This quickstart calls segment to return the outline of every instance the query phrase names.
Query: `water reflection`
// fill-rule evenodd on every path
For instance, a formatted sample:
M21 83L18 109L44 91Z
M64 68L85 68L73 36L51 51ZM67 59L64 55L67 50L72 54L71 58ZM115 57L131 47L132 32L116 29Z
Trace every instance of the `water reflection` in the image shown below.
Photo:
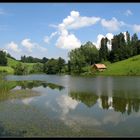
M63 86L51 83L44 82L40 81L18 81L17 84L17 86L20 86L22 90L23 89L27 89L25 88L32 89L33 88L42 86L43 88L47 88L48 87L52 89L58 89L60 91L65 88Z
M51 83L44 82L40 81L10 81L0 80L0 93L5 91L5 92L10 90L13 89L18 86L19 87L22 89L31 89L33 88L42 86L44 88L48 87L52 89L57 89L61 91L61 90L65 88L63 86Z
M64 87L60 85L57 85L52 83L48 83L41 81L12 81L0 80L0 101L3 101L9 99L13 99L14 97L14 99L18 98L16 99L22 98L33 97L41 94L38 94L40 93L36 91L32 88L41 87L45 88L49 87L51 89L56 89L60 91L63 89L64 89Z
M76 92L78 91L75 92L73 91L69 93L69 96L73 98L71 99L74 99L78 101L80 101L89 107L94 106L92 105L96 104L98 97L96 94L93 94L89 92Z
M74 100L68 96L66 95L62 95L58 97L57 100L58 105L59 105L62 110L62 114L64 114L64 115L68 113L70 109L71 110L74 110L78 104L79 103L75 100Z
M102 136L104 132L108 134L108 133L120 135L139 135L139 131L140 127L139 124L140 110L140 78L120 77L103 77L87 78L71 77L69 76L65 77L53 76L53 80L51 82L51 76L38 75L38 76L28 80L24 77L25 80L18 80L21 78L16 76L15 81L4 81L0 83L0 102L3 96L6 100L11 99L14 93L17 100L6 102L1 102L0 109L1 115L0 116L0 120L3 120L11 122L12 118L5 119L8 115L3 113L5 113L6 109L9 114L14 113L10 117L14 116L19 122L11 126L15 127L14 125L21 123L22 125L21 116L22 118L26 132L32 131L30 124L38 124L33 126L37 129L31 134L50 135L54 135L59 129L59 136L64 133L62 130L62 128L68 132L66 135L70 134L71 131L72 133L71 137L75 134L79 136L79 134L85 136L92 135L97 135L97 130ZM41 93L41 95L36 97L29 94L31 98L22 98L18 95L23 95L23 91L28 93L34 91ZM22 129L18 125L16 131ZM55 123L48 125L49 123L56 121ZM56 126L56 122L60 122L58 126ZM40 81L32 81L36 78L36 79ZM26 94L24 97L30 97ZM20 107L20 109L17 109L17 106ZM23 107L26 109L23 112ZM2 92L6 94L1 95ZM10 105L6 106L8 102ZM65 87L61 86L59 85L64 85ZM46 122L46 117L48 119ZM28 121L31 120L31 123ZM39 117L36 115L40 115ZM15 121L13 118L13 122ZM25 125L29 124L29 126ZM50 83L46 82L49 81Z
M97 103L100 108L105 109L112 109L117 112L126 113L129 115L130 114L133 112L138 112L140 108L140 96L138 97L133 98L132 99L131 94L128 93L128 96L124 96L123 92L121 97L120 97L103 95L98 96L98 95L92 92L83 92L71 91L69 94L69 96L73 99L78 100L76 101L81 101L83 103L88 107L92 107L93 106ZM113 95L118 93L113 92L115 93Z

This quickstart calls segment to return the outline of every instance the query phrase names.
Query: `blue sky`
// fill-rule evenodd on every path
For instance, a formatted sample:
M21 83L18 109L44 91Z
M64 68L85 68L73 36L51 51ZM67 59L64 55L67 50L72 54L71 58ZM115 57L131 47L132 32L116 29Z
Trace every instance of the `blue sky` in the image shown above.
M79 48L81 44L83 44L88 41L93 42L98 49L100 45L99 43L102 37L106 36L110 39L116 34L123 32L129 31L130 34L137 33L138 37L140 36L140 21L139 17L140 9L140 3L0 3L0 48L7 50L11 55L20 60L20 55L32 56L42 58L42 57L53 58L51 57L57 58L60 56L67 60L69 51L75 48Z

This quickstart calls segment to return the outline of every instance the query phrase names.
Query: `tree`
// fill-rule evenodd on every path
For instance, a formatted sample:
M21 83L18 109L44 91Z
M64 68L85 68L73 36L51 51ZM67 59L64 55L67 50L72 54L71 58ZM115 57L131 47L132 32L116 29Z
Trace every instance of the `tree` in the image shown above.
M84 70L82 68L93 64L99 61L99 53L95 45L91 44L93 43L89 41L85 44L83 46L82 44L80 48L76 48L76 49L70 51L69 54L69 59L70 57L69 63L69 67L72 72L76 73L80 73Z
M38 62L37 63L33 65L33 68L32 73L38 73L43 72L43 64Z
M46 63L49 59L45 57L42 58L42 63Z
M137 55L137 47L138 37L136 33L134 33L131 40L131 44L133 49L133 56L136 55Z
M61 71L65 64L65 60L63 58L59 57L58 59L58 63L57 63L59 71L60 74L61 72Z
M21 56L21 62L26 62L26 56L24 55L25 56Z
M133 56L133 49L131 43L130 34L127 30L126 33L126 47L127 49L126 50L128 58L132 56ZM125 50L124 49L124 51L125 51Z
M4 51L0 51L0 65L2 66L6 66L7 64L7 60L6 53Z
M25 75L29 74L29 70L26 64L20 63L18 63L14 69L15 70L15 74L20 75Z
M137 47L137 54L140 54L140 40L138 40L136 45Z
M114 36L112 40L112 49L109 56L109 61L114 62L115 62L126 59L133 55L133 50L135 49L132 49L130 37L130 35L127 30L126 35L126 42L125 39L124 34L122 33L119 34ZM133 39L135 40L137 38L135 35Z
M81 71L83 66L85 66L85 62L86 64L85 59L85 58L83 54L82 53L81 49L79 48L77 48L73 50L69 53L69 57L71 62L71 67L73 71L77 73L81 73L83 71Z
M130 45L130 34L127 30L126 32L126 44L129 45Z
M55 74L59 72L58 63L58 61L56 59L52 58L51 59L47 61L44 65L44 72L48 74Z
M138 41L138 37L136 33L134 33L131 40L133 41L131 42L137 42Z
M89 65L91 65L99 61L99 53L95 45L91 44L93 43L89 41L84 45L81 45L81 49L80 47L82 55L84 55L86 64Z
M38 63L43 63L47 62L48 59L45 57L42 59L37 58L30 56L26 57L25 55L23 56L21 56L21 62L31 63L35 63L40 62Z
M119 50L118 50L120 46L119 43L119 39L118 35L114 35L112 41L111 40L112 44L112 49L109 55L109 61L111 62L115 62L119 61Z
M102 60L105 61L108 59L109 53L107 45L108 39L106 38L102 38L101 41L101 46L99 50L99 57L101 62Z
M71 72L71 62L72 61L68 60L68 65L67 63L68 70L69 75Z

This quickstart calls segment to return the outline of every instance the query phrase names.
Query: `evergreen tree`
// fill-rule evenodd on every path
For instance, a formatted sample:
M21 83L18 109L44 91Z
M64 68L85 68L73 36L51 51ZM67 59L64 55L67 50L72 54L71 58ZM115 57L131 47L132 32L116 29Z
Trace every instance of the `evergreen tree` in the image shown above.
M67 63L68 68L68 72L70 75L71 71L71 63L69 59L68 61L68 65Z
M136 33L134 33L131 40L131 43L133 51L133 56L137 55L137 45L138 37Z
M4 51L0 50L0 66L6 66L7 64L7 60L6 53Z
M58 65L59 73L61 73L61 71L65 64L65 60L63 58L59 57L58 60Z

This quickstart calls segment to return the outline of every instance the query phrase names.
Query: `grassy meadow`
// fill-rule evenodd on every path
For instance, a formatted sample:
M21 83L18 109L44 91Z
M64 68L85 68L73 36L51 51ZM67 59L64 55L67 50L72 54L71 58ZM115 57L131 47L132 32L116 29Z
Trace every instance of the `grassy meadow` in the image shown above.
M8 66L0 66L0 73L14 74L14 68L12 67L17 67L15 66L19 63L23 63L22 62L20 62L16 60L9 58L7 58L8 62ZM33 65L36 63L24 63L25 64L26 64L30 71L31 70L33 69Z
M110 64L109 62L106 66L107 66L107 69L105 71L97 73L100 75L104 75L119 76L127 76L131 75L135 76L136 75L140 75L140 55L138 55L133 57L132 57L128 59L114 63Z

